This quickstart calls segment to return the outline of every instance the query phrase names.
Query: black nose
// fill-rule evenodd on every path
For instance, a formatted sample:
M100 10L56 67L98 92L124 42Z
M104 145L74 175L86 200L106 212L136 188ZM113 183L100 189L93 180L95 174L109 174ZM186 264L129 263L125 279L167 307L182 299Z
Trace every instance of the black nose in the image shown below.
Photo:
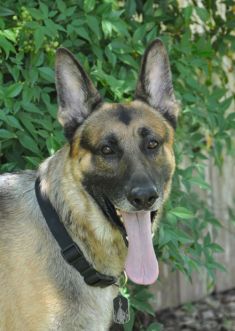
M130 190L130 192L127 197L130 202L135 208L140 209L146 209L151 207L159 196L158 196L156 188L151 186L152 187L135 187Z

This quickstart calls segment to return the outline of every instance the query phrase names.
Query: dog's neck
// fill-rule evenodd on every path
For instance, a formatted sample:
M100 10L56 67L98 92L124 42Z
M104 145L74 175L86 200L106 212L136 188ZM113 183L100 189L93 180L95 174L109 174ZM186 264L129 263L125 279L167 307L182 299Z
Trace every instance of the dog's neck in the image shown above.
M41 187L43 194L47 195L59 215L61 220L74 241L78 244L86 259L100 272L113 276L118 276L123 270L127 250L120 231L116 228L107 220L102 211L90 195L85 190L82 185L80 178L75 178L71 166L71 160L69 154L69 146L66 145L54 155L43 162L39 170L39 175L41 179Z

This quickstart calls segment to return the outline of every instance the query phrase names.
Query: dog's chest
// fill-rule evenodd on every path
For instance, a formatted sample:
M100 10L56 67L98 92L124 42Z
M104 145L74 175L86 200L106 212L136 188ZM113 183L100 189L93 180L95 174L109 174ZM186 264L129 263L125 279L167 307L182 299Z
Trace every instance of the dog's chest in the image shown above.
M109 330L110 325L112 321L112 317L113 299L117 293L117 289L113 286L104 289L88 287L89 286L84 285L84 287L80 293L76 298L75 293L71 296L67 294L67 295L60 299L64 301L59 304L61 308L59 312L57 312L51 320L51 327L50 331L73 331L77 330L82 331L105 331Z

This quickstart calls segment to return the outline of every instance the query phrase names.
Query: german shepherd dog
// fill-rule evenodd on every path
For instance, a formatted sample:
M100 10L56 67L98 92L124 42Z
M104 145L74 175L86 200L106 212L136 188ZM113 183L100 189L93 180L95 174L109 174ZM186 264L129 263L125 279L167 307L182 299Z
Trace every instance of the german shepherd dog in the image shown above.
M174 130L176 126L178 107L174 96L169 62L166 50L161 41L157 39L150 44L143 57L140 73L133 102L124 103L105 103L79 63L69 51L63 48L58 49L56 57L56 82L59 106L58 117L69 143L42 163L37 171L25 171L14 174L2 174L0 178L0 331L71 331L75 330L98 331L108 330L112 321L112 301L117 296L118 288L113 282L101 284L88 284L84 275L65 259L55 234L49 228L50 219L57 215L59 220L54 228L55 233L60 225L78 248L83 258L96 273L112 279L118 279L124 269L132 281L139 284L152 284L158 277L158 265L152 245L152 234L157 222L156 211L159 217L163 205L169 194L175 165L173 149ZM50 216L45 215L45 208L39 206L42 200L48 205Z

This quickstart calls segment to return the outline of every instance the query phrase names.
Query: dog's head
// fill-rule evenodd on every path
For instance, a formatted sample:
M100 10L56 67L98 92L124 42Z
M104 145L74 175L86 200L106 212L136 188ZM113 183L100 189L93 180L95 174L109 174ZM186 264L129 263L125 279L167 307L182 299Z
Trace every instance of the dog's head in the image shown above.
M143 59L134 99L132 102L115 104L103 102L102 98L81 66L71 53L67 50L62 48L57 51L56 70L56 77L59 106L59 120L70 143L70 154L73 164L74 180L82 181L85 188L103 210L109 220L120 226L120 214L125 220L130 213L145 216L161 208L170 191L171 181L175 166L173 150L173 140L177 117L177 105L174 96L169 63L167 53L161 41L156 39L146 50Z

